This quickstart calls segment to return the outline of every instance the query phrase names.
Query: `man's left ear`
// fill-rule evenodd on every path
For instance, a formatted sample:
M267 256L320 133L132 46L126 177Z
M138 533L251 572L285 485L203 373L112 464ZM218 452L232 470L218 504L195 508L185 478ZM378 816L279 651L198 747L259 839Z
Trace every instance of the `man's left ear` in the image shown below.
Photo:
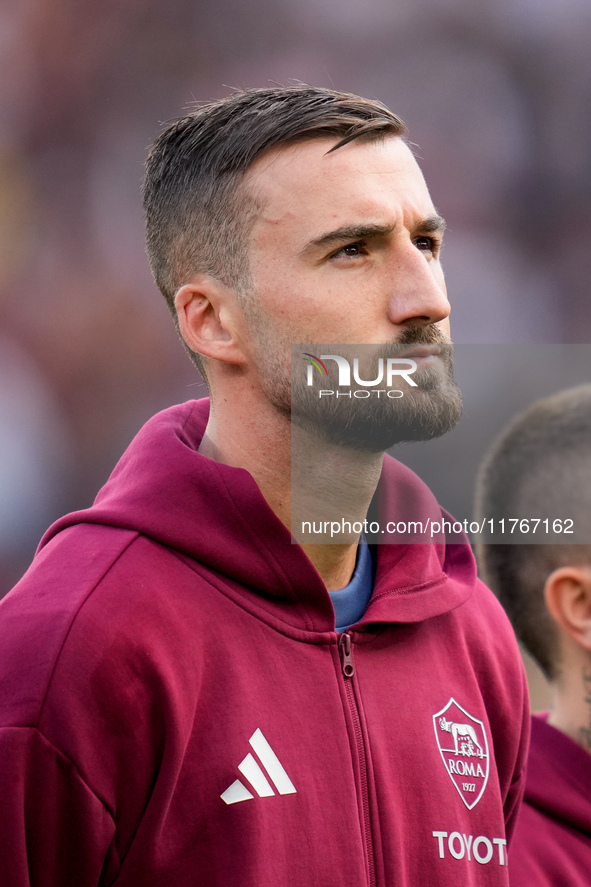
M190 349L210 358L233 364L245 363L239 332L239 319L242 314L236 293L211 276L203 274L197 276L189 283L183 285L177 292L175 298L175 305L180 333Z
M544 591L546 604L553 619L572 639L587 650L591 651L591 566L567 566L558 568L547 578Z

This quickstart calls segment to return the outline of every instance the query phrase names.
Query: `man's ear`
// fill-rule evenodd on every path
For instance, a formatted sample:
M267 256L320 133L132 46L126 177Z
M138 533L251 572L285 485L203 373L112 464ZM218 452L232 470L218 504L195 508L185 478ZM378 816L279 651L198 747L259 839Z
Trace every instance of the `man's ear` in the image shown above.
M553 619L569 636L581 646L591 652L591 566L566 566L557 569L548 577L545 584L544 593L546 604Z
M208 275L197 275L191 282L184 285L176 292L175 305L180 333L190 349L208 357L228 363L237 364L245 362L239 334L239 321L242 314L235 292L225 286L218 280Z

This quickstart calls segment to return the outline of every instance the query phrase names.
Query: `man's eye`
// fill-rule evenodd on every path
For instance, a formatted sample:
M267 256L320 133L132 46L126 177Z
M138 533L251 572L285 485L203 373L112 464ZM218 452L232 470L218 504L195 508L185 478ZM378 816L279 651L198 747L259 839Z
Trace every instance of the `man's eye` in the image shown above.
M414 242L416 247L421 251L426 252L430 252L435 254L437 252L438 244L433 238L425 236L416 238Z
M341 248L332 255L331 258L337 258L342 256L354 258L365 254L366 243L362 241L358 241L347 245Z

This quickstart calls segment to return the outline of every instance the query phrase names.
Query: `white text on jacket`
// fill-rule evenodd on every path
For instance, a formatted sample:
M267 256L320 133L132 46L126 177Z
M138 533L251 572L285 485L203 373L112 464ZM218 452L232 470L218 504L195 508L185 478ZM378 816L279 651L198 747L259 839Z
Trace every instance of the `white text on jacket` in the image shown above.
M438 840L439 858L446 858L446 849L453 858L460 860L467 856L468 861L474 859L481 864L486 864L498 856L498 865L507 865L506 839L502 838L489 839L489 837L468 835L455 831L449 834L445 831L433 831L432 835Z

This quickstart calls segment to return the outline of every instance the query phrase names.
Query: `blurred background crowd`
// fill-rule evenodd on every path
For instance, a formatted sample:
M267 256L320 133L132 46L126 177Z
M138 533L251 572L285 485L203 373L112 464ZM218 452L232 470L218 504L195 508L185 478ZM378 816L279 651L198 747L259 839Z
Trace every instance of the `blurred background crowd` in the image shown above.
M145 255L139 190L147 147L164 123L180 115L192 102L221 97L231 88L298 80L350 91L382 100L405 119L436 203L449 222L443 259L453 307L452 330L458 343L591 343L590 279L591 270L591 4L583 0L373 0L235 0L86 0L9 0L0 7L0 593L5 592L26 568L43 529L62 512L88 506L126 444L149 415L174 402L202 396L206 392L177 340L163 300L151 280Z

